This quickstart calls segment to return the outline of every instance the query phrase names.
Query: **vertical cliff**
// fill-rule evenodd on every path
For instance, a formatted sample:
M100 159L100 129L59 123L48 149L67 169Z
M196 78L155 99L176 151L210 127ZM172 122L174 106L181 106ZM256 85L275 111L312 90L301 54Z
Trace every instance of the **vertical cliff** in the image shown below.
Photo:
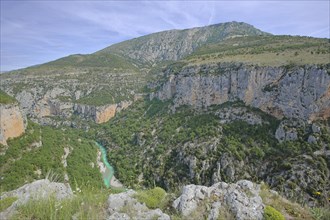
M100 124L108 121L115 116L115 114L126 108L132 104L132 102L130 101L123 101L117 104L113 104L101 106L97 106L80 104L75 104L73 108L75 113L82 117L87 119L91 119L97 123Z
M13 103L15 104L0 104L0 143L4 145L7 145L7 141L10 137L11 138L17 137L24 133L25 129L25 121L26 121L22 113L17 104Z
M242 101L246 104L260 109L278 118L288 117L289 118L300 118L306 120L314 120L317 118L328 118L330 115L330 76L326 69L311 65L296 67L291 69L287 67L264 67L249 65L226 63L220 63L216 64L208 64L184 67L179 73L169 74L168 79L161 87L159 91L151 95L151 98L156 97L161 100L171 99L173 98L175 106L188 105L198 108L206 107L224 103L228 101Z

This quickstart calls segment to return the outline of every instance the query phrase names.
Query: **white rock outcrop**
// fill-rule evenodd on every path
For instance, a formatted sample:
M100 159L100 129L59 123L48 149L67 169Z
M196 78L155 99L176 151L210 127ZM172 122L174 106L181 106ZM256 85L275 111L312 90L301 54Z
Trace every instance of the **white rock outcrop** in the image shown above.
M25 185L15 190L9 192L5 192L5 193L1 195L1 199L8 197L16 197L17 199L12 205L2 212L0 214L0 219L7 219L14 214L18 206L26 204L29 200L34 199L46 199L52 196L59 200L71 197L73 193L69 185L63 183L51 182L47 179L42 179Z
M110 195L108 199L108 207L107 209L109 216L106 220L129 219L134 219L138 220L142 219L147 220L151 219L166 220L170 220L170 217L159 209L150 210L143 202L143 204L137 201L133 196L137 193L133 190L129 190L122 193Z
M220 207L224 207L230 211L237 220L245 220L254 219L259 220L263 219L264 205L260 196L259 197L260 186L246 180L241 180L236 183L230 184L222 182L217 183L209 187L196 185L188 185L183 188L181 196L176 199L173 203L173 207L183 216L188 217L201 205L209 204L211 207L208 214L208 220L218 219Z

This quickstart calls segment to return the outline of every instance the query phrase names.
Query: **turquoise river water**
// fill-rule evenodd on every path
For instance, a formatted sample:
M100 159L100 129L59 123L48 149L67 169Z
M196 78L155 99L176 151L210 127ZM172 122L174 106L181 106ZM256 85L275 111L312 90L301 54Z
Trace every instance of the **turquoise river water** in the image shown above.
M99 148L101 152L102 160L104 164L106 167L106 171L103 175L103 179L104 183L107 188L111 187L111 180L113 177L114 173L114 169L110 164L107 159L107 154L106 150L102 145L97 142L95 142L98 147Z

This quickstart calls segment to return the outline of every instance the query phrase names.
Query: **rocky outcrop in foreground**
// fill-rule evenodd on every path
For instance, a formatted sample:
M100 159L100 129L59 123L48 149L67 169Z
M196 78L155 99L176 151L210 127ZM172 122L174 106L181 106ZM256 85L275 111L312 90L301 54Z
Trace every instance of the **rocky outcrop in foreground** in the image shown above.
M16 104L0 104L0 144L7 145L6 141L10 138L12 138L17 137L24 133L25 129L25 125L26 119L20 110L19 106Z
M109 216L108 220L127 219L146 219L170 220L170 217L159 209L150 210L146 205L139 202L133 196L137 193L133 190L127 190L129 191L117 194L110 195L108 199L108 206L107 210L110 216Z
M220 219L255 220L260 220L269 215L275 214L281 217L285 216L288 219L297 219L292 217L302 217L298 219L312 219L309 213L300 206L280 197L278 193L269 189L265 186L259 185L246 180L241 180L237 182L229 184L222 182L217 183L209 187L198 185L188 185L184 186L179 197L173 201L171 195L165 193L164 197L160 201L157 193L152 193L143 199L149 202L155 199L162 204L153 203L164 208L162 210L158 208L154 209L148 208L146 204L139 199L139 193L133 190L128 190L124 192L115 194L110 194L105 204L97 204L86 202L86 204L80 208L87 209L98 207L100 212L93 218L98 219L116 220L119 219L130 220L128 219L161 220L180 219L201 219L216 220ZM89 198L77 194L73 196L70 186L60 183L51 182L48 180L39 180L23 186L16 190L2 194L1 199L11 198L16 197L17 199L12 205L0 214L1 219L9 219L16 211L18 206L26 204L30 199L39 199L43 202L48 198L52 196L57 200L76 198ZM71 219L77 219L81 213L74 211L75 207L67 206L69 212L74 213ZM273 203L277 205L278 211L272 208ZM290 207L290 213L286 212L286 207ZM269 209L274 210L269 214ZM50 210L44 210L46 214ZM104 193L103 190L98 193Z
M181 196L173 202L173 207L178 210L181 215L187 217L193 215L193 213L197 211L199 207L204 206L210 207L207 219L218 219L221 209L227 209L237 220L250 219L263 219L264 205L260 196L259 197L260 186L246 180L241 180L236 183L230 184L222 182L217 183L210 187L194 185L188 185L183 188Z
M5 193L1 195L1 199L4 199L8 197L16 197L17 199L12 205L2 212L0 214L0 219L7 219L14 214L18 206L26 204L29 200L34 199L46 199L52 196L59 200L71 197L73 193L71 189L68 185L61 183L51 182L47 179L42 179L29 184L27 184L15 190Z

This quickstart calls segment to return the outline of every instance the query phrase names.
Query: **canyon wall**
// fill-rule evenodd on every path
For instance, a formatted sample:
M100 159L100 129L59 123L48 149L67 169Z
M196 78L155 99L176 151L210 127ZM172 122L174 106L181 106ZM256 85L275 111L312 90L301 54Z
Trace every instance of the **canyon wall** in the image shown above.
M242 101L247 105L258 108L278 118L299 118L312 121L320 118L325 119L330 117L330 75L326 69L315 66L307 66L291 68L287 67L265 67L226 63L218 63L184 67L180 72L167 74L168 80L163 83L158 91L150 95L151 99L156 98L163 100L173 99L175 107L187 105L197 108L203 108L224 103L228 101Z
M0 144L7 145L7 139L17 137L24 133L25 129L26 120L17 104L0 104Z

